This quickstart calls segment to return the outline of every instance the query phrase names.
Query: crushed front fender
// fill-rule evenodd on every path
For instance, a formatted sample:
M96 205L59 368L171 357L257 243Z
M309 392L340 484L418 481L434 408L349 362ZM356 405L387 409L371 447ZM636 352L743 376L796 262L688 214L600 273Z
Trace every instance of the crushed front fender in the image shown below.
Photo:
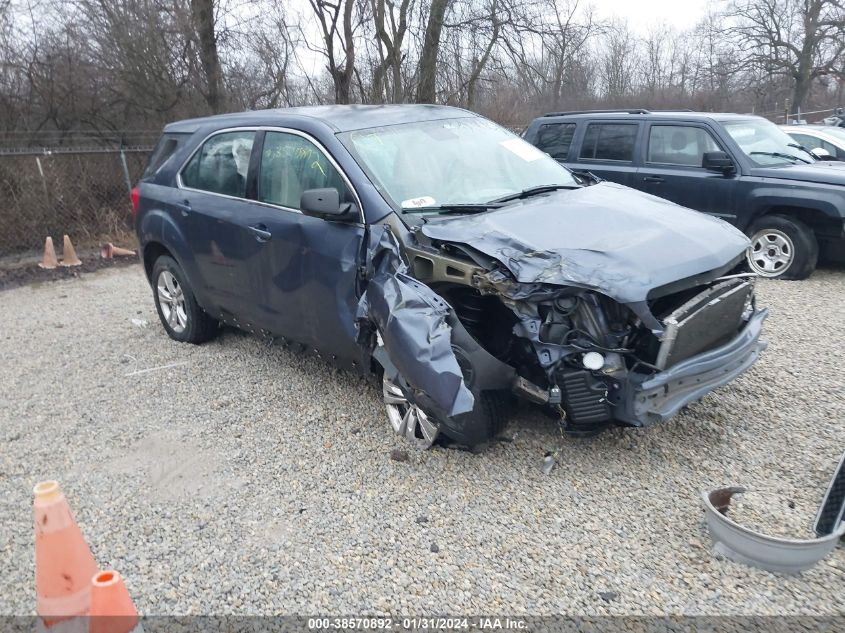
M414 391L406 395L415 400L422 398L433 412L442 419L473 411L474 397L464 381L462 372L452 348L452 329L449 322L451 308L448 303L426 285L409 276L395 239L386 225L377 225L370 228L366 270L367 286L360 299L357 312L359 341L370 354L374 351L376 336L380 337L390 363Z

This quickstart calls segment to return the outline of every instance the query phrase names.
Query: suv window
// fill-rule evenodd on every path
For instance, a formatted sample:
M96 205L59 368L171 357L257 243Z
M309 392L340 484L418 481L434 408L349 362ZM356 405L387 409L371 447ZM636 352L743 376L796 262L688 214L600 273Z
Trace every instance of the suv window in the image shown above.
M716 151L721 150L708 131L698 127L671 125L651 125L649 136L647 162L652 163L666 164L701 167L704 152Z
M638 129L638 124L612 123L590 123L587 128L582 145L580 159L588 159L622 161L631 162L633 158L635 141Z
M558 160L566 160L574 134L576 123L551 123L541 125L538 131L537 136L536 146L541 150Z
M189 135L180 133L167 133L162 135L149 157L142 178L146 178L155 174L162 166L173 154L184 139L188 138Z
M266 132L261 159L259 182L259 200L293 209L300 210L300 199L303 192L310 189L327 188L332 187L338 190L341 202L353 202L352 197L341 175L320 149L308 139L294 134L279 132Z
M185 187L237 197L245 197L247 173L255 135L254 131L238 131L218 134L208 139L194 155L181 173L182 182Z

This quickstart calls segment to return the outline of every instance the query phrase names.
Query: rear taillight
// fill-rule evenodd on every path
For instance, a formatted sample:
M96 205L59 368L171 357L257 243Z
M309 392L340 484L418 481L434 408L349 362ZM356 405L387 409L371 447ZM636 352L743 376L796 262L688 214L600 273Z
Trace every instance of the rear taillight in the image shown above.
M132 204L133 211L133 215L137 215L140 199L140 187L136 186L132 188L130 195Z

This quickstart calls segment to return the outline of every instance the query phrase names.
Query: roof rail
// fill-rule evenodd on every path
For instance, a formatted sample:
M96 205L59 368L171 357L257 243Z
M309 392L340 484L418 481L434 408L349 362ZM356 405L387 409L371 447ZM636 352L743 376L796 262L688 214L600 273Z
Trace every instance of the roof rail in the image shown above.
M547 113L542 116L546 117L583 114L621 113L634 114L650 114L650 110L639 108L633 109L605 109L589 110L567 111Z

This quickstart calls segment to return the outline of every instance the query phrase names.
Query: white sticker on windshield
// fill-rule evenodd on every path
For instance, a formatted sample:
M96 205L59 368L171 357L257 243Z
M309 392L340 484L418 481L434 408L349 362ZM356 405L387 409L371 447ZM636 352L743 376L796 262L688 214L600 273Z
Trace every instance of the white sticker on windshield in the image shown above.
M543 157L544 153L532 145L519 138L513 138L504 141L500 141L500 145L504 147L527 162L531 162L539 159Z
M435 199L429 196L420 197L409 199L401 202L401 208L418 208L432 206L436 205Z

